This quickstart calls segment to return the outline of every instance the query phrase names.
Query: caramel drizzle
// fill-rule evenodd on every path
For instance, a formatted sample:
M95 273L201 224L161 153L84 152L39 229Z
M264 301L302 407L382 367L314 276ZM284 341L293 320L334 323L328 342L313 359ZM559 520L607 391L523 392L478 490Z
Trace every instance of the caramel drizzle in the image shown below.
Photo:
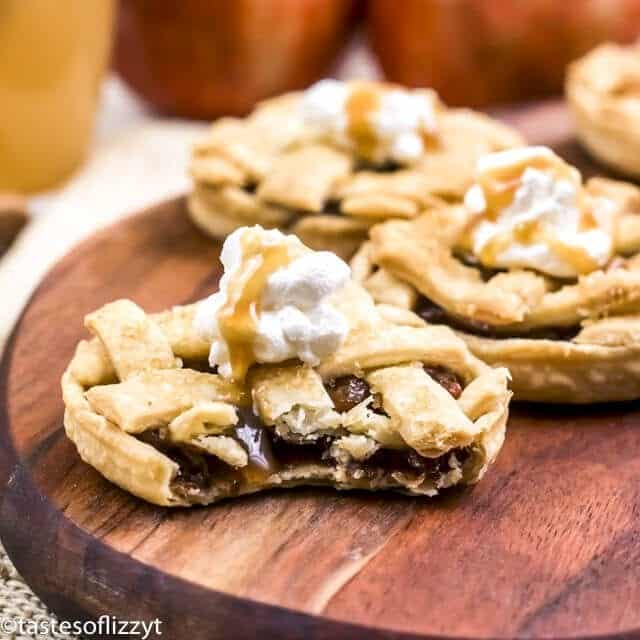
M540 156L521 160L520 162L506 167L495 168L485 172L477 177L477 182L482 188L487 205L482 218L495 221L502 210L511 205L526 169L531 168L553 173L554 177L567 180L575 184L579 184L580 180L576 170L562 161L554 161L547 157Z
M219 310L218 323L220 333L227 345L233 379L242 383L249 368L254 362L253 348L257 327L257 319L260 312L260 303L262 292L270 275L279 269L288 265L297 257L290 244L284 242L274 245L264 246L258 233L246 232L241 239L242 255L245 272L249 262L254 258L260 259L259 265L247 278L246 273L239 273L229 286L226 304Z
M592 209L588 205L585 198L581 198L581 210L582 214L580 220L579 231L587 231L599 228L600 226L598 222Z
M347 135L354 145L357 155L372 161L380 160L377 156L379 142L377 133L374 126L374 114L380 107L380 102L385 91L401 88L390 83L370 83L360 82L354 84L345 104L345 108L347 120ZM418 131L425 148L432 148L438 144L438 136L428 131Z
M375 85L364 83L359 83L354 86L346 102L345 107L347 119L347 134L354 144L357 154L368 159L374 159L378 145L377 136L373 124L373 115L380 107L380 91Z
M575 169L562 161L555 161L546 157L541 156L522 160L516 164L488 171L478 177L477 182L482 188L487 203L485 210L472 220L466 232L470 237L477 225L484 221L495 222L503 209L510 206L521 183L522 176L527 168L533 168L548 172L551 171L557 179L564 179L579 185L581 180ZM584 248L562 242L549 231L541 219L520 222L514 229L499 234L486 243L479 254L480 261L488 266L495 266L499 256L514 242L526 246L538 243L546 244L579 274L590 273L599 267L598 263ZM600 227L593 212L580 193L579 206L581 212L579 230L584 231Z
M556 238L553 234L548 232L544 224L539 220L531 220L519 224L512 230L499 234L486 243L479 255L481 262L488 265L494 265L499 255L509 248L514 241L526 247L536 243L548 244L552 250L574 269L579 274L590 273L599 267L598 263L584 248L562 242Z
M248 455L248 465L240 470L246 483L256 486L267 481L268 477L279 470L280 466L273 452L271 441L268 432L260 420L253 412L251 407L239 410L240 418L238 425L233 430L234 437L241 442Z

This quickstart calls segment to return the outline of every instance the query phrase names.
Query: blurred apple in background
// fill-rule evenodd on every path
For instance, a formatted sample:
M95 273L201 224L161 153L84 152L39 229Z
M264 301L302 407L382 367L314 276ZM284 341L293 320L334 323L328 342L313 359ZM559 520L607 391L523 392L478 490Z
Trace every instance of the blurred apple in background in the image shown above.
M200 118L246 113L258 100L286 91L305 87L328 72L348 40L358 4L357 0L121 0L115 56L116 68L127 83L159 111L169 114Z
M369 39L389 80L412 86L433 86L449 104L480 106L548 95L561 91L566 64L604 40L631 41L640 33L640 0L369 0Z

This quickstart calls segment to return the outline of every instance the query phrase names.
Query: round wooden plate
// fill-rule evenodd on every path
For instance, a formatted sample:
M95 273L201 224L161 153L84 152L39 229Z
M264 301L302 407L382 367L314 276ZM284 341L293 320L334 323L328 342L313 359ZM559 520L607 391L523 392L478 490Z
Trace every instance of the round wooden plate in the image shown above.
M164 203L92 237L61 261L42 283L17 326L0 375L3 410L0 428L0 534L13 561L37 594L61 616L74 619L110 614L126 619L162 619L163 636L173 640L211 638L305 638L338 640L348 638L517 637L636 636L640 631L640 404L582 408L515 407L505 446L496 465L477 487L434 500L418 500L391 494L342 493L319 489L276 491L229 501L205 509L169 510L149 506L119 490L82 462L63 432L59 380L78 340L85 335L81 322L86 313L115 298L130 297L150 312L199 299L215 289L219 272L216 247L188 223L183 200ZM561 144L566 136L566 116L554 106L512 116L536 140ZM586 168L569 143L563 150Z

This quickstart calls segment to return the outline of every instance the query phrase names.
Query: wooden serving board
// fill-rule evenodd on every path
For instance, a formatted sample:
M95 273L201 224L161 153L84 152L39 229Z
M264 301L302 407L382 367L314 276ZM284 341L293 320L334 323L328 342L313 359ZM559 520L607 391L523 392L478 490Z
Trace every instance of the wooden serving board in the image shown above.
M429 501L388 494L343 493L317 489L275 491L193 510L168 510L150 506L118 490L81 461L63 431L59 378L83 332L83 315L117 297L130 297L150 312L197 300L215 289L218 277L217 248L187 221L183 199L164 203L92 237L61 261L42 283L17 326L0 373L2 408L0 424L0 534L13 561L37 594L61 616L77 619L111 614L123 619L162 619L163 637L174 640L210 638L349 639L460 637L636 637L640 632L640 404L582 408L514 407L506 444L496 465L478 486ZM508 115L536 142L551 143L588 171L589 167L573 142L563 108L553 104Z

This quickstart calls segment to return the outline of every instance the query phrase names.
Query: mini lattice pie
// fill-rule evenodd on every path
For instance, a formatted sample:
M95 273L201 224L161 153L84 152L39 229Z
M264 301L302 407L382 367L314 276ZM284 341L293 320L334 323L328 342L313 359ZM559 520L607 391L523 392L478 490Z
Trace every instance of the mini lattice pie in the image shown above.
M640 177L640 47L606 44L597 48L583 58L572 64L567 75L566 92L568 103L573 113L579 138L596 159L622 172L636 177Z
M373 228L370 240L352 260L353 274L385 309L388 318L418 326L423 322L451 325L476 355L491 365L509 367L515 399L576 404L640 398L640 190L633 185L596 177L582 184L579 173L546 148L526 148L487 156L477 165L476 184L468 193L463 206L428 213L413 221L391 221Z
M507 370L491 368L473 356L449 328L398 326L384 319L368 294L322 254L311 253L293 238L253 229L233 251L222 252L226 270L220 292L198 306L177 307L164 313L147 315L132 301L118 300L87 316L86 325L95 337L80 343L63 379L66 431L83 459L123 489L151 502L169 506L202 504L267 488L300 485L329 485L341 489L392 489L411 494L431 496L450 486L476 483L496 457L503 443L508 410Z
M483 153L522 145L522 138L512 129L484 115L465 109L446 109L433 91L407 89L374 83L347 83L325 80L303 93L289 94L262 103L245 119L224 118L215 122L205 138L195 146L190 170L195 184L189 200L190 216L203 230L221 239L238 227L251 224L288 229L313 249L329 249L347 260L360 245L373 224L389 218L411 219L426 209L460 199L470 183L475 160Z

